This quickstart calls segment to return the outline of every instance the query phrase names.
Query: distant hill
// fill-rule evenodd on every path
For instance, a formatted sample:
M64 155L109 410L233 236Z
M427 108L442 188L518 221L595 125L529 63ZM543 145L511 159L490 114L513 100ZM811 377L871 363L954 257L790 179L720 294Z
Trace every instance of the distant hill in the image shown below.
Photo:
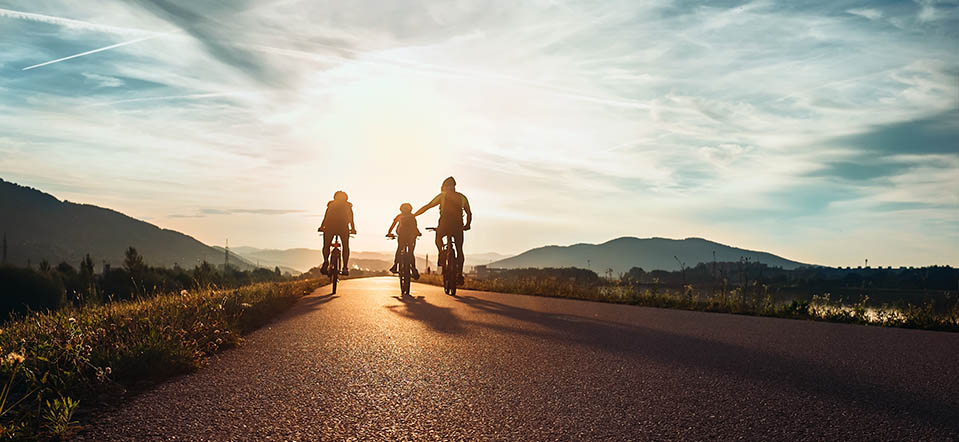
M747 250L725 245L699 238L676 239L623 237L600 244L579 244L568 246L549 246L533 249L516 256L491 263L490 267L505 268L588 267L601 274L610 268L617 274L628 270L633 267L640 267L647 271L656 270L680 270L680 265L674 256L690 267L702 262L712 262L714 251L716 260L722 262L738 261L742 257L774 267L781 267L785 269L794 269L804 264L764 252Z
M230 249L249 261L267 267L279 266L302 271L306 271L322 263L322 255L319 249L297 248L284 250L262 249L241 246ZM351 251L350 265L360 268L375 271L387 270L393 263L393 254L389 252L373 252ZM421 240L416 250L418 268L425 269L426 264L425 257L426 253L430 253L431 267L436 268L435 247L432 242L425 242ZM470 266L488 263L509 256L493 253L485 253L483 254L467 254L465 265Z
M172 230L163 229L112 210L92 205L61 201L53 196L32 188L22 186L0 179L0 234L6 234L8 245L7 262L22 266L31 261L34 266L44 259L54 265L64 260L76 267L84 255L89 253L98 267L104 261L116 266L121 265L127 248L134 246L149 265L171 267L176 264L189 268L205 260L213 264L224 263L224 253L189 236ZM254 265L232 252L229 263L239 269L252 269Z

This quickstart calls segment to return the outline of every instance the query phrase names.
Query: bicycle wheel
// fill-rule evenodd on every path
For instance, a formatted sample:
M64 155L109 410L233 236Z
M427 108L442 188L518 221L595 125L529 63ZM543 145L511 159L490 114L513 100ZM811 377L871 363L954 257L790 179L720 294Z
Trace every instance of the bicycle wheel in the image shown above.
M399 263L400 264L399 271L399 280L401 292L401 295L405 295L409 294L410 273L410 269L407 260L407 256L405 252L401 255Z
M331 260L330 275L332 286L332 294L336 294L340 270L340 254L338 253L338 249L334 249L333 256L331 256Z
M447 286L447 295L456 296L456 280L457 276L456 267L457 260L455 254L455 247L453 246L452 237L448 238L448 244L450 244L449 249L446 254L446 264L444 267L444 282Z

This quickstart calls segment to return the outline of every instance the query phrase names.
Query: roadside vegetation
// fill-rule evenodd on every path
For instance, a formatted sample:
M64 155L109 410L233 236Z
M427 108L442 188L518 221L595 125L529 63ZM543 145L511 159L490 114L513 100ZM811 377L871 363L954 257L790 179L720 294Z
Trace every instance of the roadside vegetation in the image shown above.
M616 278L600 276L589 270L575 268L553 269L483 269L467 278L465 289L579 299L655 307L848 323L959 332L959 269L941 266L915 269L851 269L805 268L790 271L745 261L740 262L704 264L674 272L660 271L646 272L636 267ZM422 276L419 282L442 285L442 277L436 273Z
M222 265L218 266L205 262L199 263L191 269L175 266L171 268L149 266L134 247L126 249L124 262L119 266L113 266L108 263L96 263L88 253L75 267L65 261L53 266L44 260L26 268L0 264L0 319L12 313L19 314L29 311L53 310L71 306L88 306L123 300L142 299L156 294L215 287L221 288L238 287L260 282L276 282L293 280L289 274L281 274L280 268L268 269L262 268L244 271Z
M183 289L169 293L94 304L67 304L64 308L42 312L26 312L4 323L0 331L0 439L57 439L69 435L77 426L76 411L82 407L90 407L117 397L127 388L143 386L200 368L211 354L238 345L242 335L265 323L326 281L311 279L257 283L235 288Z

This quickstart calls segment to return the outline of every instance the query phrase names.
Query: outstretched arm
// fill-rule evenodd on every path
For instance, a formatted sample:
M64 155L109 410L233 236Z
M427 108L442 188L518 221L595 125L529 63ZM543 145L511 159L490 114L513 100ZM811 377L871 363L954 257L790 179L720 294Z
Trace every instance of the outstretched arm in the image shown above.
M436 206L439 205L442 194L441 194L437 196L427 204L414 213L414 216L418 216L425 212L431 208Z

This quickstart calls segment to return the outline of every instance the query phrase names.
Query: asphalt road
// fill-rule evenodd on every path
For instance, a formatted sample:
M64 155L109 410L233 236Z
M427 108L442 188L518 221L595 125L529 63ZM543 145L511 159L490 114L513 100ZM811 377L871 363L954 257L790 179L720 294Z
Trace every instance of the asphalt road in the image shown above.
M455 298L444 295L440 287L414 284L412 297L401 298L394 277L342 281L338 295L330 295L328 285L305 298L278 320L250 335L244 346L215 357L208 367L135 396L124 408L104 413L78 437L82 440L678 440L959 440L959 334L882 328L636 307L570 300L463 291Z

